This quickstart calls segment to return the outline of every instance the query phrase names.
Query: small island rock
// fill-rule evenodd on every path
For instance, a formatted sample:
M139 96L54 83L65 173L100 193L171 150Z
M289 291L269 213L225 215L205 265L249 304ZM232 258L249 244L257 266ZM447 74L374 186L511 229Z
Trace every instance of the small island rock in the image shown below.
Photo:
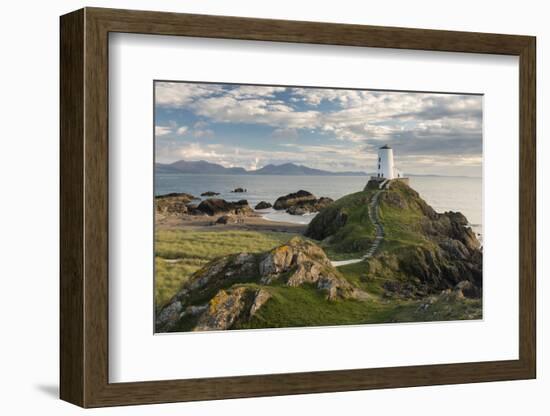
M307 191L303 190L299 190L298 192L288 194L284 196L279 197L274 203L273 208L277 210L282 210L287 209L292 206L297 204L309 201L314 201L317 199L314 195Z
M329 205L334 202L331 198L325 197L321 197L321 198L309 201L300 202L296 204L289 207L286 212L292 215L304 215L310 213L317 212L321 210Z
M211 216L219 214L230 213L237 215L246 215L252 212L247 200L242 200L235 202L229 202L223 199L212 198L204 200L197 206L197 210L203 213Z
M257 210L267 209L272 207L272 204L268 202L264 201L260 201L255 207L256 211Z

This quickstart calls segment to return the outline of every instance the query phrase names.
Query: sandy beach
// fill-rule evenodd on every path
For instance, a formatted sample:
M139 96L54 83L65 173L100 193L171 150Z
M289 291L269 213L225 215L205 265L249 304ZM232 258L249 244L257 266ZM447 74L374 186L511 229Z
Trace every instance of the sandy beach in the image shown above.
M155 224L158 229L181 229L197 231L228 231L232 230L249 231L259 231L284 232L302 234L306 231L307 225L294 223L270 221L265 219L259 214L255 213L250 215L234 217L239 222L224 224L216 224L217 219L224 215L205 216L199 216L187 215L181 216L165 215L157 213L155 219Z

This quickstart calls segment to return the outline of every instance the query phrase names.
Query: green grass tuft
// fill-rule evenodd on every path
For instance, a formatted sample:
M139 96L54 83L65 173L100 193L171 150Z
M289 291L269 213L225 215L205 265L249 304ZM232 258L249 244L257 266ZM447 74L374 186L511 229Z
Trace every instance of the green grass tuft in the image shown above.
M165 304L179 289L184 282L196 271L212 260L218 257L236 253L245 252L253 253L266 251L284 243L295 235L288 233L244 231L207 231L165 230L161 229L155 231L155 304L159 307Z

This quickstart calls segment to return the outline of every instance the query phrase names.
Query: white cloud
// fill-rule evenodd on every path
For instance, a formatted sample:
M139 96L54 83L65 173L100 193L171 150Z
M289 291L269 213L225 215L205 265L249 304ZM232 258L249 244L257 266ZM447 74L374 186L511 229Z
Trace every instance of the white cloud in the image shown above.
M295 111L283 102L278 100L253 98L255 99L237 99L229 95L211 97L197 100L191 107L198 115L209 118L216 122L233 123L242 123L261 124L274 127L287 128L310 128L316 126L319 115L316 111Z
M178 108L186 105L201 97L211 96L212 95L223 91L222 87L219 85L189 83L167 82L157 82L155 85L155 103L161 106Z
M163 126L155 126L155 136L158 137L164 136L171 133L172 131L173 130L169 127Z
M231 90L229 94L238 99L247 99L263 97L274 97L276 93L283 92L287 89L284 87L258 86L245 86L247 85L237 87Z
M188 131L188 127L186 126L181 126L176 130L176 134L180 136L183 136Z
M279 145L291 140L300 142L300 135L304 132L318 133L323 138L340 140L351 152L341 149L315 149L320 152L319 165L338 164L342 166L355 163L359 165L368 160L354 153L371 152L382 143L399 146L401 156L412 155L424 163L429 163L425 156L438 157L443 164L454 158L457 164L472 165L480 164L482 127L482 98L478 96L444 94L392 92L311 88L297 88L180 83L157 83L156 88L157 104L161 107L168 107L176 110L181 108L193 113L199 120L184 132L186 137L205 138L215 138L212 123L250 124L268 126L272 128L271 136L280 140ZM299 161L306 155L281 152L249 153L243 148L238 156L228 154L227 149L222 153L217 149L221 162L244 166L254 166L276 160ZM159 137L171 132L165 126L156 132ZM223 125L216 128L216 132L223 132ZM338 159L330 161L329 155Z
M274 129L271 135L276 138L287 139L297 139L298 137L298 133L297 129L293 128L278 128Z

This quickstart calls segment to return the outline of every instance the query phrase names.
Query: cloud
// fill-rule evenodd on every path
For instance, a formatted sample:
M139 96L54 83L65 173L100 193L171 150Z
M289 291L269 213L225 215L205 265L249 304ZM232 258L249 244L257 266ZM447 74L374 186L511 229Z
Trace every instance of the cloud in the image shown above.
M155 82L155 104L164 107L170 107L177 108L185 106L200 97L206 97L223 91L223 88L219 85L191 83L167 82Z
M310 128L316 125L319 114L313 111L294 111L294 109L280 100L266 98L238 99L230 95L224 95L199 99L188 107L198 115L219 123L241 123L265 125L277 128Z
M276 93L280 93L286 91L285 87L258 86L257 86L240 86L235 88L230 91L230 95L238 99L247 99L263 97L274 97Z
M223 155L217 151L223 162L248 166L263 164L268 160L295 161L312 159L303 152L313 152L319 166L362 166L370 159L357 153L375 155L377 147L386 143L393 146L402 159L410 157L410 166L429 166L430 161L468 166L480 166L482 147L482 96L447 94L396 92L318 88L294 88L263 86L239 86L227 84L156 83L156 103L160 109L182 110L196 119L184 133L187 138L207 138L219 141L224 139L224 126L229 125L242 129L243 137L253 134L249 126L261 126L269 130L262 146L276 146L266 142L270 137L276 139L277 147L296 141L299 145L307 138L315 138L320 142L341 142L344 147L295 148L296 154L270 149L256 158L253 152L241 147L238 158L225 149ZM167 135L171 132L162 126L156 136Z
M163 126L155 126L155 136L158 137L164 136L170 134L172 131L173 130L169 127Z
M188 127L186 126L181 126L176 130L176 134L180 136L183 136L188 131Z
M271 134L273 138L292 139L297 139L298 137L298 133L297 129L293 128L275 128Z

